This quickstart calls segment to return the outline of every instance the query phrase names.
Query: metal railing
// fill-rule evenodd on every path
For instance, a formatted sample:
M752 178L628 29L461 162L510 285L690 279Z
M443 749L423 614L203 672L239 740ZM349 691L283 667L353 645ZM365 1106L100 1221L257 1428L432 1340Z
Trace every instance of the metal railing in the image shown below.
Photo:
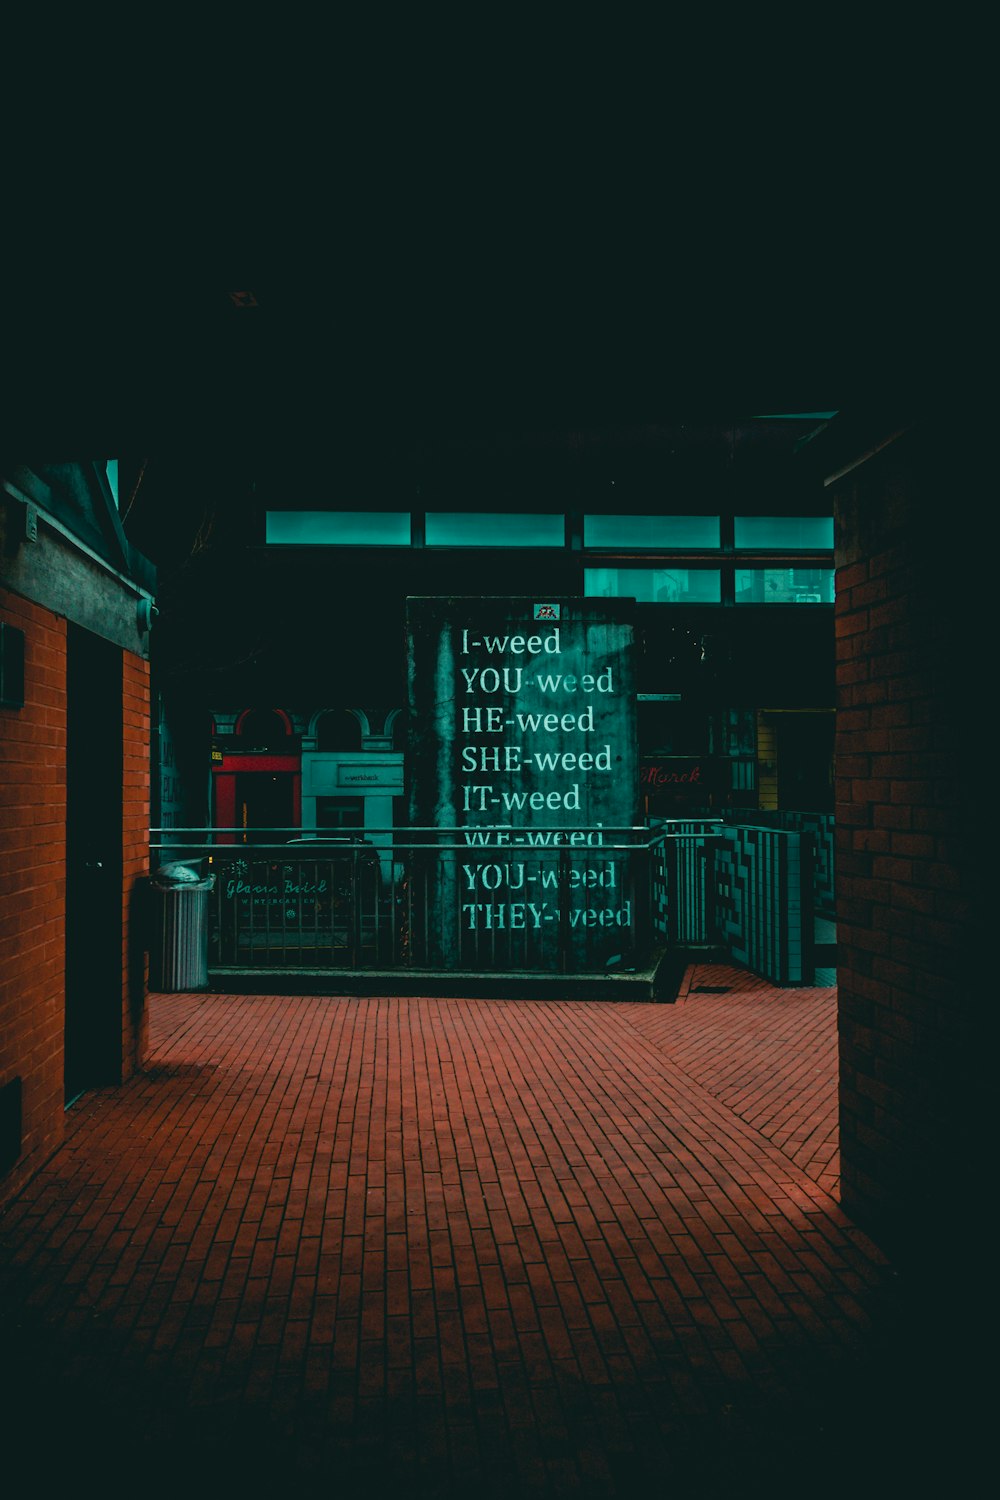
M405 828L323 832L304 838L302 829L189 828L152 830L152 863L182 860L216 876L208 912L208 967L217 972L257 970L420 970L593 973L629 972L646 967L656 946L668 941L708 941L712 880L690 880L691 858L704 864L704 850L719 824L709 819L657 828Z

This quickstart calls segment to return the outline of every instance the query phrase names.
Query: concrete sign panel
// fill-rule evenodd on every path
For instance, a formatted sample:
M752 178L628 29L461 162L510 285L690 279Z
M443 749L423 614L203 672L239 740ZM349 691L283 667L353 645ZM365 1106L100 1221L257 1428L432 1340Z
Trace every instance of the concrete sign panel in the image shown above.
M629 963L636 912L634 857L620 849L638 816L632 605L625 601L562 599L539 604L531 598L408 599L409 748L410 824L455 831L447 838L439 834L412 883L422 918L414 923L414 957L435 966L602 971Z

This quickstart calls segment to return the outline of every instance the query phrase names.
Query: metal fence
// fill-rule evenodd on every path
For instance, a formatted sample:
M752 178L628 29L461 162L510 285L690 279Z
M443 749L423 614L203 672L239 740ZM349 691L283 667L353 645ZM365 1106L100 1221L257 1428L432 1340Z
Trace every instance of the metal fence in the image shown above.
M722 824L720 820L679 820L661 825L656 831L666 835L652 845L652 919L654 931L667 946L711 946L718 941L716 858L721 842Z
M696 822L673 828L424 828L364 830L364 834L302 836L302 830L188 829L153 830L153 864L180 859L216 876L208 913L208 957L211 970L240 972L257 969L342 970L448 969L462 971L599 973L643 969L667 935L654 913L658 905L687 907L701 899L677 878L688 860L682 849L703 841L712 824ZM697 941L707 929L704 912L693 911L670 939Z
M303 838L301 830L155 829L151 844L155 863L181 859L216 877L208 908L208 963L213 972L336 970L595 974L645 970L658 948L721 947L735 959L778 985L811 983L814 979L812 837L808 832L730 825L708 818L669 821L655 828L411 828Z

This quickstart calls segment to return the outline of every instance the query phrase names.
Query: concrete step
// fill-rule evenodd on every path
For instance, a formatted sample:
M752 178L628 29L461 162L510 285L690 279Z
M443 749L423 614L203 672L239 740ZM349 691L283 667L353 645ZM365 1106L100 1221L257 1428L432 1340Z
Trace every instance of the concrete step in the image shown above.
M216 966L209 969L209 990L219 993L357 996L379 995L527 999L571 999L666 1003L675 999L687 959L684 955L657 950L646 968L630 972L578 974L420 969L350 969Z

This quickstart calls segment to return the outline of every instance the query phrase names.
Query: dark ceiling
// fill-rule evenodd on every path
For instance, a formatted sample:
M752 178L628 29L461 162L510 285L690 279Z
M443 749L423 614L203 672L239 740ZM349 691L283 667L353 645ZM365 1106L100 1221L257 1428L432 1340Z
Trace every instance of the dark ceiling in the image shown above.
M747 286L708 275L679 277L631 266L621 245L612 259L535 263L527 249L508 264L500 254L374 258L368 265L308 265L235 289L170 274L52 278L43 285L7 286L1 299L3 443L12 454L54 458L80 452L141 454L178 448L275 458L337 454L350 467L376 450L384 461L466 444L543 445L552 433L687 431L723 443L760 412L809 412L899 404L905 361L877 361L841 306L816 287L802 300L800 284ZM798 424L754 425L752 444L786 446Z

